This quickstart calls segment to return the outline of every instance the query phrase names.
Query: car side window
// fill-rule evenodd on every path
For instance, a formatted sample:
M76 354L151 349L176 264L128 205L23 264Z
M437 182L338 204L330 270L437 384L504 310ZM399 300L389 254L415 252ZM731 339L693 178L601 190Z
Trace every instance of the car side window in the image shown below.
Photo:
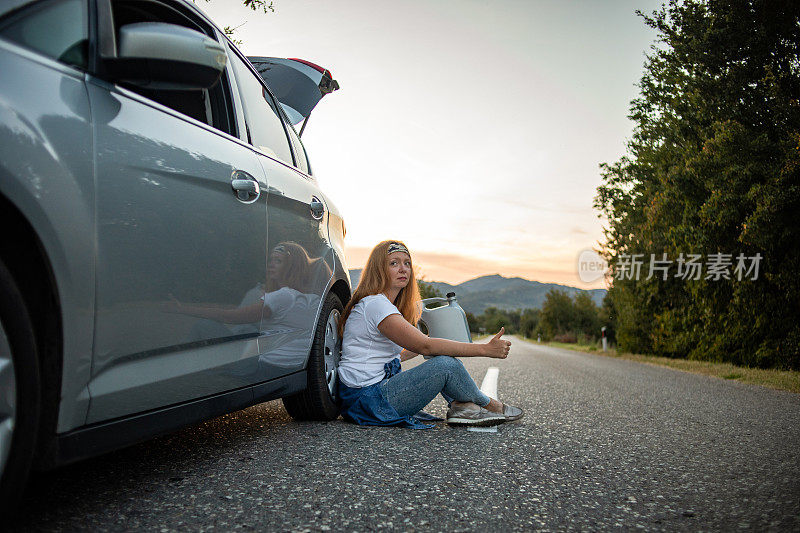
M301 141L291 124L287 120L287 129L292 146L293 147L296 161L296 167L305 173L310 175L311 174L308 161L307 156Z
M41 53L60 62L86 69L88 62L88 17L86 0L51 0L34 4L12 13L0 21L0 37Z
M284 126L271 96L260 79L237 54L233 53L230 56L243 104L251 144L267 154L272 155L289 164L294 164L291 151Z
M236 130L229 82L224 71L218 82L209 89L195 90L160 90L131 86L127 88L176 111L236 137ZM160 22L178 25L200 32L212 38L217 39L212 27L189 12L181 9L180 4L163 1L155 2L151 0L111 0L114 31L118 40L120 28L128 24L143 22Z

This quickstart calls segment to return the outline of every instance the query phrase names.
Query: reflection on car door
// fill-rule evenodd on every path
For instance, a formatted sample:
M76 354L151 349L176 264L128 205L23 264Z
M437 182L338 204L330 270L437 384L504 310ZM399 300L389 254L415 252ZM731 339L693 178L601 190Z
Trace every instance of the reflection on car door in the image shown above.
M264 314L262 320L262 334L259 340L260 361L266 373L286 373L302 369L309 354L322 296L333 273L332 251L327 242L327 212L321 202L319 192L312 182L297 172L263 155L261 161L269 183L268 220L270 250L268 264ZM319 200L319 207L311 205L314 199Z
M332 251L327 240L327 212L315 182L293 167L297 156L292 153L281 116L274 101L261 80L241 57L231 52L231 62L244 105L251 142L262 152L259 159L264 168L269 194L267 203L269 251L265 303L259 346L262 377L302 370L308 356L322 296L332 275Z
M232 179L255 181L261 191L266 189L262 166L253 150L210 128L133 93L95 80L88 84L96 126L97 224L97 312L89 423L193 399L254 383L258 378L258 338L266 271L266 194L255 198L232 189ZM235 321L224 314L241 310Z

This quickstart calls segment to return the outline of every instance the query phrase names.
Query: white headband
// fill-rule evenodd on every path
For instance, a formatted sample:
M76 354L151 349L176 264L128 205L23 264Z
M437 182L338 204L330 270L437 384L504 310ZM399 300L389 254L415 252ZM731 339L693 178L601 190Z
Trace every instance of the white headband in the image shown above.
M389 246L387 251L387 255L389 255L395 252L403 252L409 255L410 257L410 254L407 248L402 244L394 242L392 242Z

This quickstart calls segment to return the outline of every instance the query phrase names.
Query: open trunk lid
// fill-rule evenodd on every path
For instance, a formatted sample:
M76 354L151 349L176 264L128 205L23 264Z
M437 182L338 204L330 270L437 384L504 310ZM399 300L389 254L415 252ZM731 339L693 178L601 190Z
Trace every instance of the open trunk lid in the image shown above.
M255 56L248 56L248 60L252 63L265 81L281 105L291 123L295 125L308 119L311 112L320 100L327 94L339 89L339 84L332 76L329 70L307 61L294 58L278 58Z

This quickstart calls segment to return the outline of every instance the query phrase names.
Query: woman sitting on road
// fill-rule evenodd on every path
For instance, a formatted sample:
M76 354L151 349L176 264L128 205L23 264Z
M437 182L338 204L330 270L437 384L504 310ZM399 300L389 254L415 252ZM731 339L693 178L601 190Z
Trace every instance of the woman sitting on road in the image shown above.
M420 315L420 297L408 249L400 241L383 241L372 250L353 296L345 308L339 324L339 333L343 340L338 389L343 415L348 420L365 425L400 425L418 429L434 427L419 420L437 420L423 413L414 416L440 392L448 402L447 423L457 425L489 426L522 418L522 409L501 403L483 394L457 357L482 356L503 359L507 357L511 343L501 339L503 328L486 344L473 344L428 337L414 327ZM419 354L428 355L440 354L409 370L401 372L400 363Z

